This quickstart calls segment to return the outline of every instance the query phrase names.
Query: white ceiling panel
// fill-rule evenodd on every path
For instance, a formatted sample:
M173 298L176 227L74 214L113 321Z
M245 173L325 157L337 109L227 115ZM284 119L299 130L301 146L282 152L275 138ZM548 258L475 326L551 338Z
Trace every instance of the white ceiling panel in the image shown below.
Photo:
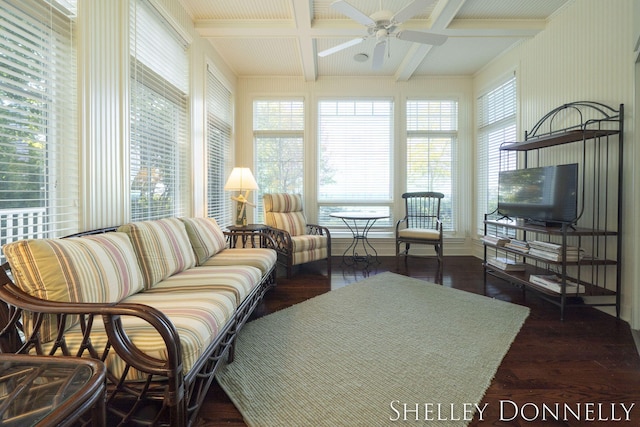
M211 41L213 46L238 76L298 76L302 74L299 51L296 39L277 39L273 38L261 39L235 39L215 39Z
M433 75L471 75L515 44L519 42L519 38L476 38L472 40L454 38L450 38L445 45L433 48L415 71L414 75L426 76Z
M557 10L565 4L568 0L539 0L525 1L503 0L481 0L479 1L466 1L457 16L458 19L546 19Z
M291 0L216 0L212 1L198 0L180 0L183 5L189 14L197 19L242 20L274 20L291 19L292 15Z
M372 59L375 40L370 39L364 41L360 44L323 58L318 58L318 75L328 76L393 76L401 63L407 54L412 43L405 42L400 40L390 40L390 44L387 48L383 65L379 70L372 70ZM359 54L364 54L369 57L362 63L354 58ZM318 51L325 47L325 41L318 41ZM337 41L339 43L347 40Z
M369 16L378 11L383 10L387 10L395 13L407 6L410 2L406 0L348 0L348 3L366 15ZM314 19L349 19L329 7L335 0L315 0L313 4ZM414 16L415 19L428 19L433 10L438 2L437 0L421 0L424 6L419 13Z

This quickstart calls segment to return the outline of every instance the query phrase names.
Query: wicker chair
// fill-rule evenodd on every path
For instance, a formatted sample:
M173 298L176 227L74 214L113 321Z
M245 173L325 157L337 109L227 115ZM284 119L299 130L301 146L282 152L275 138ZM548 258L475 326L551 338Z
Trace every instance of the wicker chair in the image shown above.
M406 261L412 244L429 245L433 246L435 250L435 257L438 262L437 281L441 281L443 266L443 243L442 224L440 216L440 210L441 204L444 194L437 192L411 192L402 194L405 204L405 217L397 222L395 234L396 248L396 259L398 260L400 256L404 256ZM404 251L400 249L402 244L404 244Z
M293 266L313 261L327 259L327 274L331 278L331 237L328 228L319 225L307 223L303 210L302 197L298 194L275 193L277 194L263 194L263 201L265 216L265 222L271 229L270 233L275 241L278 254L278 261L286 267L287 277L291 278L293 271Z

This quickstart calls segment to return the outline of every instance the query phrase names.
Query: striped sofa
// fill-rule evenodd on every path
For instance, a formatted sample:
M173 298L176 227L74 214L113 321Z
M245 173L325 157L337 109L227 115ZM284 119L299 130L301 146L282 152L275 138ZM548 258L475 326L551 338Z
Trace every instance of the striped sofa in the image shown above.
M159 220L129 223L116 228L97 230L60 239L26 239L4 245L3 251L8 261L0 271L0 297L4 302L0 308L0 351L57 356L91 357L102 360L108 369L107 424L180 426L193 424L219 364L233 358L233 345L237 333L270 287L275 285L276 254L273 241L266 235L259 242L270 247L229 248L228 238L212 218L168 218Z

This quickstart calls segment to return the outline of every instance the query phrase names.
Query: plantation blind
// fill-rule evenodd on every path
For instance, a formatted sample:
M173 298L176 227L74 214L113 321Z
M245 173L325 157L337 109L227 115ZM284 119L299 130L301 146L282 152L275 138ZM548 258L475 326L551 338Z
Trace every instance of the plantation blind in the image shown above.
M0 139L0 245L23 238L57 237L77 231L79 225L78 198L79 167L78 162L76 67L76 53L74 40L75 22L74 2L66 1L64 5L55 1L27 0L5 0L0 3Z
M233 225L231 199L225 194L224 187L226 180L232 169L233 165L231 155L232 115L232 94L216 76L212 69L208 66L207 77L207 94L206 98L207 112L207 135L206 139L207 161L207 216L215 218L220 226Z
M441 216L443 220L443 230L453 230L455 222L455 212L452 201L457 188L456 169L456 154L458 123L458 103L454 100L408 100L406 108L407 131L406 188L408 192L421 191L436 191L445 194L441 204Z
M325 224L341 225L340 221L329 217L330 213L337 211L365 210L373 213L390 214L393 193L392 166L394 105L392 100L380 99L360 100L323 100L318 103L318 188L319 222ZM389 220L376 221L375 226L389 226Z
M131 1L130 49L131 53L130 134L130 168L131 220L135 221L177 216L182 216L187 212L188 200L187 182L189 175L187 168L188 128L187 106L188 84L188 62L185 42L166 22L155 8L145 0Z
M479 97L477 107L478 114L477 133L478 137L477 190L477 202L478 210L477 214L478 234L484 234L484 214L493 212L497 208L499 171L512 169L516 167L515 156L500 155L499 146L505 142L514 142L516 138L516 79L514 75L506 81L489 90Z

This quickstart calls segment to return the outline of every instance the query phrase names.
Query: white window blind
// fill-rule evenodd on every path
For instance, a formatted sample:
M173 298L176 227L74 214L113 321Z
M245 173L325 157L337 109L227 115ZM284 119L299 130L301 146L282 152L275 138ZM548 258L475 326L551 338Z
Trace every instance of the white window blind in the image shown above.
M259 187L257 198L258 204L255 211L258 221L263 221L262 195L266 193L273 193L278 192L302 194L304 189L304 105L303 99L279 99L277 100L255 100L253 104L253 122L254 140L256 157L254 173Z
M319 223L342 227L342 221L328 216L334 211L364 211L389 215L391 210L393 185L392 174L393 130L393 100L377 99L375 100L325 100L319 102L318 111L318 219ZM375 222L376 227L390 226L390 219Z
M483 224L484 214L493 212L497 208L498 186L498 175L500 170L507 170L516 168L516 161L515 156L501 155L499 148L503 142L514 142L516 138L516 80L514 76L480 96L477 107L478 115L478 159L477 169L478 173L477 180L478 234L483 234L484 230Z
M454 100L408 100L407 105L407 157L406 161L407 191L436 191L445 194L441 204L441 216L443 220L443 230L453 230L455 222L455 212L452 201L457 188L456 171L456 154L458 122L458 103Z
M184 215L188 204L187 179L189 175L186 167L188 136L187 105L188 83L188 62L186 52L186 44L146 0L131 1L130 49L131 53L131 123L130 160L131 220L134 221Z
M208 217L214 217L220 226L232 225L232 207L230 198L225 195L224 187L226 178L230 173L233 167L231 155L232 111L232 94L209 68L207 75L207 207Z
M78 231L78 189L79 175L77 137L76 58L74 38L75 17L73 11L56 2L33 0L3 0L0 6L0 245L23 238L58 237ZM69 0L66 5L74 5Z

